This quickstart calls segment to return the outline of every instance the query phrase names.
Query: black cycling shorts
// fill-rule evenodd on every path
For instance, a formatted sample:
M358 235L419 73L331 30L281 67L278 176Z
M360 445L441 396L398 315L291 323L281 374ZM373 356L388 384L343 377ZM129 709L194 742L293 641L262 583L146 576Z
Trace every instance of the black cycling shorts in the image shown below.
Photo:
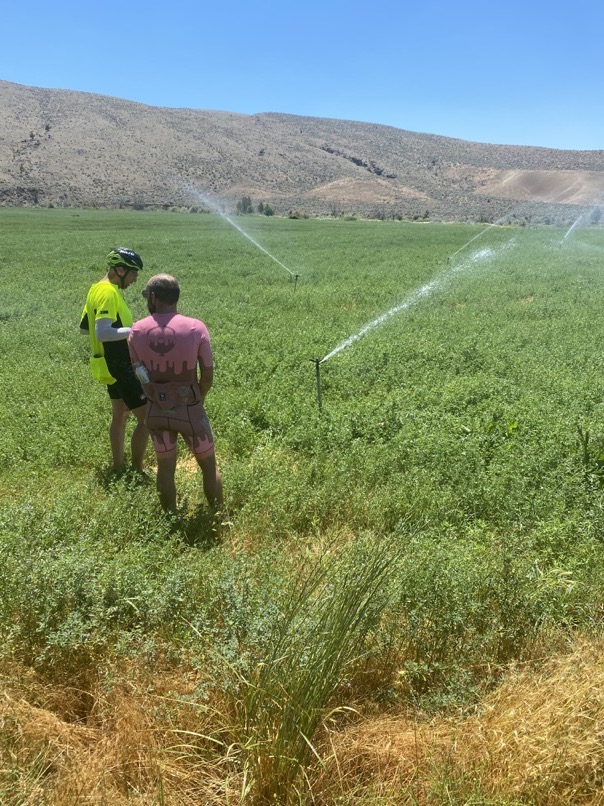
M113 400L123 400L128 409L132 410L144 405L147 403L147 399L143 391L140 383L133 372L117 379L115 383L107 386L109 397Z

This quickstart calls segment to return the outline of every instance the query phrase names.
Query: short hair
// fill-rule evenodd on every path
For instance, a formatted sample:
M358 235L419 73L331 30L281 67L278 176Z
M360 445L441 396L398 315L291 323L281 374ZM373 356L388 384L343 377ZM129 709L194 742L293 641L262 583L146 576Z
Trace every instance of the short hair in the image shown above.
M162 302L169 305L178 303L180 293L180 289L177 279L168 274L158 274L148 279L144 290L148 294L153 293Z

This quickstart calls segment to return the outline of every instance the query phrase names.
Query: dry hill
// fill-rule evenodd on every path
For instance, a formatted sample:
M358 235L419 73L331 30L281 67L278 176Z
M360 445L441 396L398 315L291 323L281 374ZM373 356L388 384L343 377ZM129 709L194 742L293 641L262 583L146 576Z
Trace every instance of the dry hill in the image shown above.
M247 115L219 111L161 108L89 93L28 87L0 81L0 205L18 205L165 208L205 206L194 190L223 201L231 211L243 196L271 205L279 215L295 209L310 215L358 214L362 216L494 221L504 216L567 223L604 201L604 151L566 151L542 148L479 144L373 124L270 113Z

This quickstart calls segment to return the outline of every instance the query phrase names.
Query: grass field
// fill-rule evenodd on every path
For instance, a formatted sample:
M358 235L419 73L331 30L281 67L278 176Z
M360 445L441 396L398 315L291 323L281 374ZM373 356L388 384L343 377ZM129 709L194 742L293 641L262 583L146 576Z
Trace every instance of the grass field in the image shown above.
M238 218L237 222L299 280L217 216L119 211L0 209L1 246L0 375L5 404L0 408L0 615L3 703L0 707L0 801L7 804L136 803L536 803L601 802L603 699L597 681L603 653L600 637L604 600L604 382L602 367L604 284L602 227L577 227L564 242L562 230L360 221ZM228 505L218 529L205 509L200 481L183 447L177 473L181 517L163 517L153 486L109 475L108 395L89 375L87 342L77 330L87 288L105 273L104 256L118 244L138 250L146 264L142 279L126 295L136 319L145 313L139 289L149 275L168 270L182 283L180 312L203 319L211 332L216 383L207 400ZM322 410L318 408L313 358L331 356L321 364ZM522 742L523 730L542 733L543 742Z

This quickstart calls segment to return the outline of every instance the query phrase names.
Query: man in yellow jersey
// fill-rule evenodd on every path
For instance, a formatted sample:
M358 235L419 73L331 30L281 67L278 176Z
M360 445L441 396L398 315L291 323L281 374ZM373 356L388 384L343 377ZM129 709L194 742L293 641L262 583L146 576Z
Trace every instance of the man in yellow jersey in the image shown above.
M111 250L107 258L108 270L105 276L91 287L88 293L79 329L90 338L91 353L90 364L93 378L106 386L111 400L112 416L109 431L114 471L121 472L124 468L124 451L126 424L131 411L138 421L131 436L131 456L133 468L142 474L144 456L148 441L149 433L145 424L146 398L132 367L128 349L128 336L134 319L123 297L123 291L136 282L143 263L139 255L131 249L120 247Z

